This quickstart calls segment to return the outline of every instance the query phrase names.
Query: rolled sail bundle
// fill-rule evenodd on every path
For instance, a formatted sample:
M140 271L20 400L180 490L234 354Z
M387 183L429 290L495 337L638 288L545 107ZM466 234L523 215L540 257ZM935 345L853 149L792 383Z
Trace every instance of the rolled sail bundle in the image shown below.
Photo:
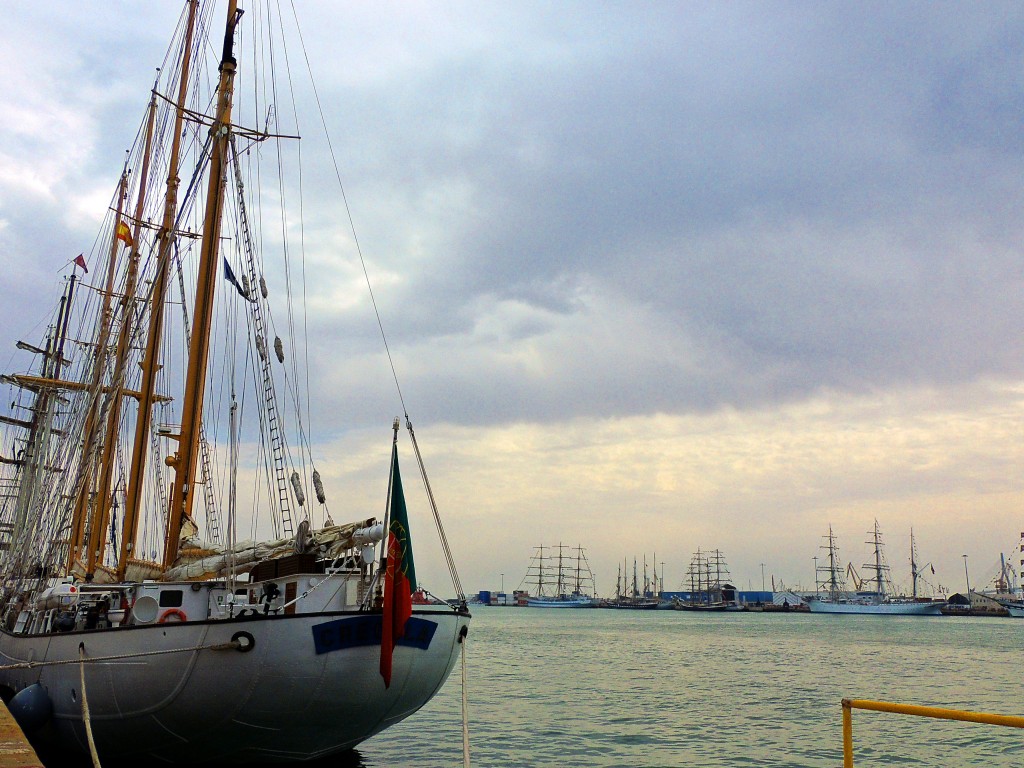
M197 558L191 557L189 553L210 553L212 548L202 542L192 541L182 548L182 554L171 567L159 577L164 581L194 581L225 577L230 571L238 572L250 569L259 562L295 554L295 537L266 542L243 541L237 544L231 552L221 549ZM378 524L375 518L342 525L328 526L305 535L310 539L307 551L316 552L321 559L336 559L354 548L377 542L383 538L383 526Z

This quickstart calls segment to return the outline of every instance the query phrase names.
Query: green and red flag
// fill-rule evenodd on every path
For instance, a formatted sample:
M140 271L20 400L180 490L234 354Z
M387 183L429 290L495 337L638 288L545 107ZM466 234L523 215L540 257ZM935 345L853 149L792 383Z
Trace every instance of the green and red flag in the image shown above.
M392 657L396 642L404 636L406 622L412 611L412 593L417 589L408 517L400 475L396 443L393 448L387 556L384 584L380 671L386 688L390 686L392 671Z

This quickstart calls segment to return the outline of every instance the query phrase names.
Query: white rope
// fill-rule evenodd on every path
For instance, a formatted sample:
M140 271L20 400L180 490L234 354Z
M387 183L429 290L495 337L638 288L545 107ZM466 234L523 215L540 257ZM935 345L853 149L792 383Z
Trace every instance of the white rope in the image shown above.
M467 671L466 654L468 635L462 635L462 718L463 758L464 768L470 768L470 755L468 713L467 688Z
M230 642L200 646L125 654L93 657L88 659L89 663L178 653L205 650L235 650L241 647L239 641L228 641ZM54 666L78 663L76 659L66 659L50 661L32 661L0 666L0 671L19 669L32 669L37 667Z
M91 725L91 721L87 699L85 679L85 656L84 643L79 645L80 655L79 661L80 665L80 682L83 720L85 728L91 757L94 768L101 768L100 762L93 736Z

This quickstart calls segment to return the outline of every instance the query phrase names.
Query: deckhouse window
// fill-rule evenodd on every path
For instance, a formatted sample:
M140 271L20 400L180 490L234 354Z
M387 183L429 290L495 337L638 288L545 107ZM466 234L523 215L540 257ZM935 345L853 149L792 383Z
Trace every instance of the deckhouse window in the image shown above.
M165 590L160 592L159 601L160 608L172 608L181 607L183 602L183 590Z

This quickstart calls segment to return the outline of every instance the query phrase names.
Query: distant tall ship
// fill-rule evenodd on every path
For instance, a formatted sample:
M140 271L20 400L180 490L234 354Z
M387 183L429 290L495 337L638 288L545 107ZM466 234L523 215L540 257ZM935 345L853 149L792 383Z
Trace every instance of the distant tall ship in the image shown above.
M555 608L588 608L596 606L594 578L582 546L568 547L560 543L555 547L546 548L549 554L545 554L545 547L540 545L532 559L524 581L534 595L527 599L527 607Z
M874 574L872 578L860 581L856 590L848 591L844 571L840 563L835 536L830 525L826 541L822 548L826 553L823 564L816 565L817 594L807 599L807 603L812 613L898 615L940 615L943 601L917 597L920 574L916 562L915 546L911 535L911 565L914 584L912 597L894 596L889 567L884 558L881 532L876 519L871 541L867 542L873 546L873 561L861 567ZM868 590L861 588L872 583L875 588Z
M730 575L722 552L717 549L706 553L698 549L691 561L688 569L689 591L687 599L674 598L674 607L679 610L702 611L740 610L736 587L729 583Z
M606 600L603 605L608 608L640 610L658 609L660 600L654 596L658 594L658 584L657 569L655 568L653 591L648 577L646 555L643 567L643 582L638 578L638 563L634 557L631 584L628 573L628 564L625 560L619 567L617 575L615 598Z

